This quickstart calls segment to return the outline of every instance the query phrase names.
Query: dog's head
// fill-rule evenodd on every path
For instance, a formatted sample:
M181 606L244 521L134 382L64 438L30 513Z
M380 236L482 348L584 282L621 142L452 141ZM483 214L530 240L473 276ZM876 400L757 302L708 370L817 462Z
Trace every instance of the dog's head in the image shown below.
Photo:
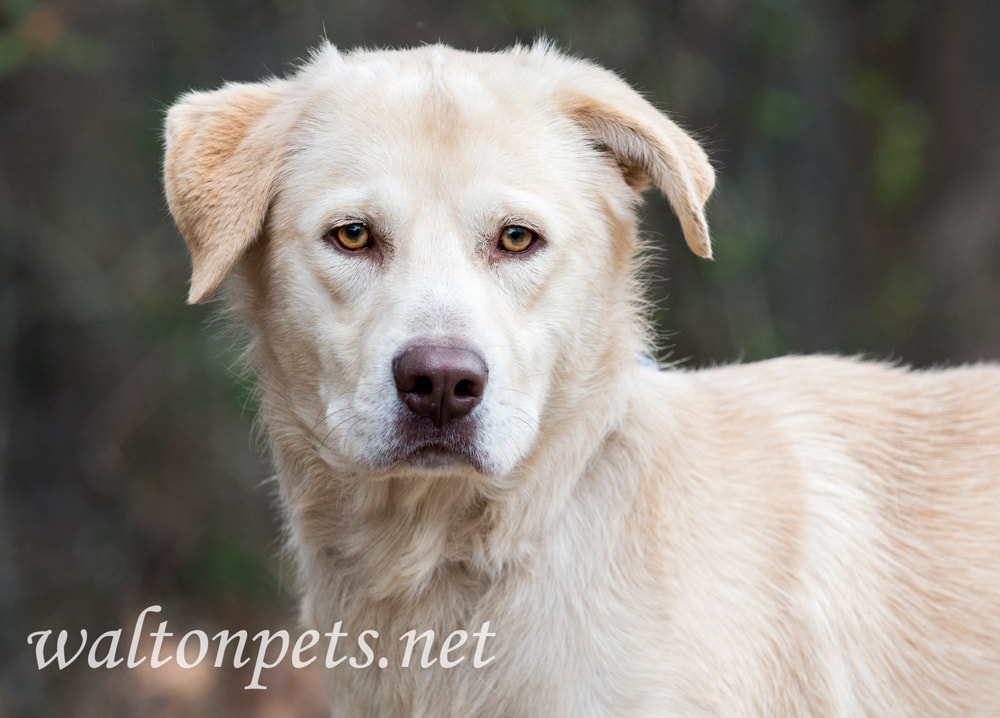
M507 474L531 453L545 412L576 413L600 387L601 376L644 350L642 321L637 318L632 261L636 248L633 206L650 181L670 199L691 250L704 257L711 253L703 206L713 186L713 172L698 144L611 73L540 46L494 54L465 53L438 46L395 52L355 52L344 56L326 46L289 79L226 86L214 92L186 94L170 111L167 119L165 180L168 202L193 256L190 302L206 301L228 274L236 275L232 295L255 332L254 354L269 409L287 431L304 431L328 464L375 477L408 474Z

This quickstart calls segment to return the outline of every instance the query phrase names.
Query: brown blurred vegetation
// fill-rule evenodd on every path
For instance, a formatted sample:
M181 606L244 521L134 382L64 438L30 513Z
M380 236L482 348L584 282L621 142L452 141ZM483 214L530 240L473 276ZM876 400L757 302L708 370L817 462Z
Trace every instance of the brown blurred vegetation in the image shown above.
M185 307L187 254L165 208L159 181L160 131L164 109L181 91L283 72L324 34L337 45L409 45L440 40L463 48L497 48L544 33L561 47L616 69L706 142L720 175L710 211L717 256L711 264L688 256L665 202L650 196L644 224L659 246L653 285L665 350L693 364L815 351L859 353L922 365L1000 359L1000 42L1000 4L986 0L604 0L334 1L0 0L0 716L226 716L309 715L309 675L284 675L266 695L242 692L245 677L215 670L206 677L115 671L37 671L24 638L38 628L105 630L130 625L140 608L159 602L173 628L278 628L295 622L264 455L250 438L253 411L249 387L228 369L237 353L203 307Z

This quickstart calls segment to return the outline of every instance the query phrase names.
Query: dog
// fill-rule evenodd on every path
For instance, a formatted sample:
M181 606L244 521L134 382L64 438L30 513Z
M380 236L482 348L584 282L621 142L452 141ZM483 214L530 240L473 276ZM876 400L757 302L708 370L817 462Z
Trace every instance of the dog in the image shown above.
M928 372L834 356L796 357L698 370L649 367L651 333L642 302L635 209L650 184L666 195L694 254L711 256L704 206L715 184L713 169L699 144L613 73L538 43L497 53L470 53L443 47L342 53L326 45L288 77L186 94L167 112L164 180L169 206L193 258L189 302L205 302L217 292L245 328L300 582L304 625L344 639L335 662L322 667L333 716L523 717L668 716L1000 716L1000 367L985 365Z

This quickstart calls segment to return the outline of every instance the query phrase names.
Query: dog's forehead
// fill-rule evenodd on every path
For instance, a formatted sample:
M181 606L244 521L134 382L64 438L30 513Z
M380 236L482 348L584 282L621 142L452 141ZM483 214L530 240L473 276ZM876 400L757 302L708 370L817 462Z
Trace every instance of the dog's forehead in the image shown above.
M308 150L308 158L334 166L348 166L369 171L398 166L399 171L415 171L447 164L452 172L460 172L464 160L481 170L484 163L523 163L543 150L549 154L558 148L565 133L558 130L559 119L542 87L525 87L524 70L515 60L502 54L479 55L438 47L347 56L346 61L321 65L305 75L300 148Z
M532 89L524 86L524 73L534 74L518 55L507 52L495 53L473 53L442 46L429 46L419 48L373 52L357 51L331 59L328 55L333 49L319 55L298 74L308 84L334 86L387 99L407 100L420 95L443 99L450 93L460 93L463 100L497 91L506 86L513 92L526 92Z

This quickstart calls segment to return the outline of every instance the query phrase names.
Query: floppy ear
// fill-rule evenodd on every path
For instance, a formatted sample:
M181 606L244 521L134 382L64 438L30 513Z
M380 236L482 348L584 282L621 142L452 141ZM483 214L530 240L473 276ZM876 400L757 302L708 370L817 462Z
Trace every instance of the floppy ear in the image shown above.
M701 146L662 113L658 111L622 80L612 73L585 62L570 60L571 67L560 96L561 109L588 133L594 143L612 155L622 167L627 181L639 191L650 181L666 196L679 219L687 245L698 256L711 258L711 247L704 206L714 186L714 172Z
M282 80L268 83L230 84L216 91L188 93L169 110L166 120L164 182L170 209L190 251L193 269L188 302L194 304L208 299L261 232L282 157L282 128L273 110L284 94Z

